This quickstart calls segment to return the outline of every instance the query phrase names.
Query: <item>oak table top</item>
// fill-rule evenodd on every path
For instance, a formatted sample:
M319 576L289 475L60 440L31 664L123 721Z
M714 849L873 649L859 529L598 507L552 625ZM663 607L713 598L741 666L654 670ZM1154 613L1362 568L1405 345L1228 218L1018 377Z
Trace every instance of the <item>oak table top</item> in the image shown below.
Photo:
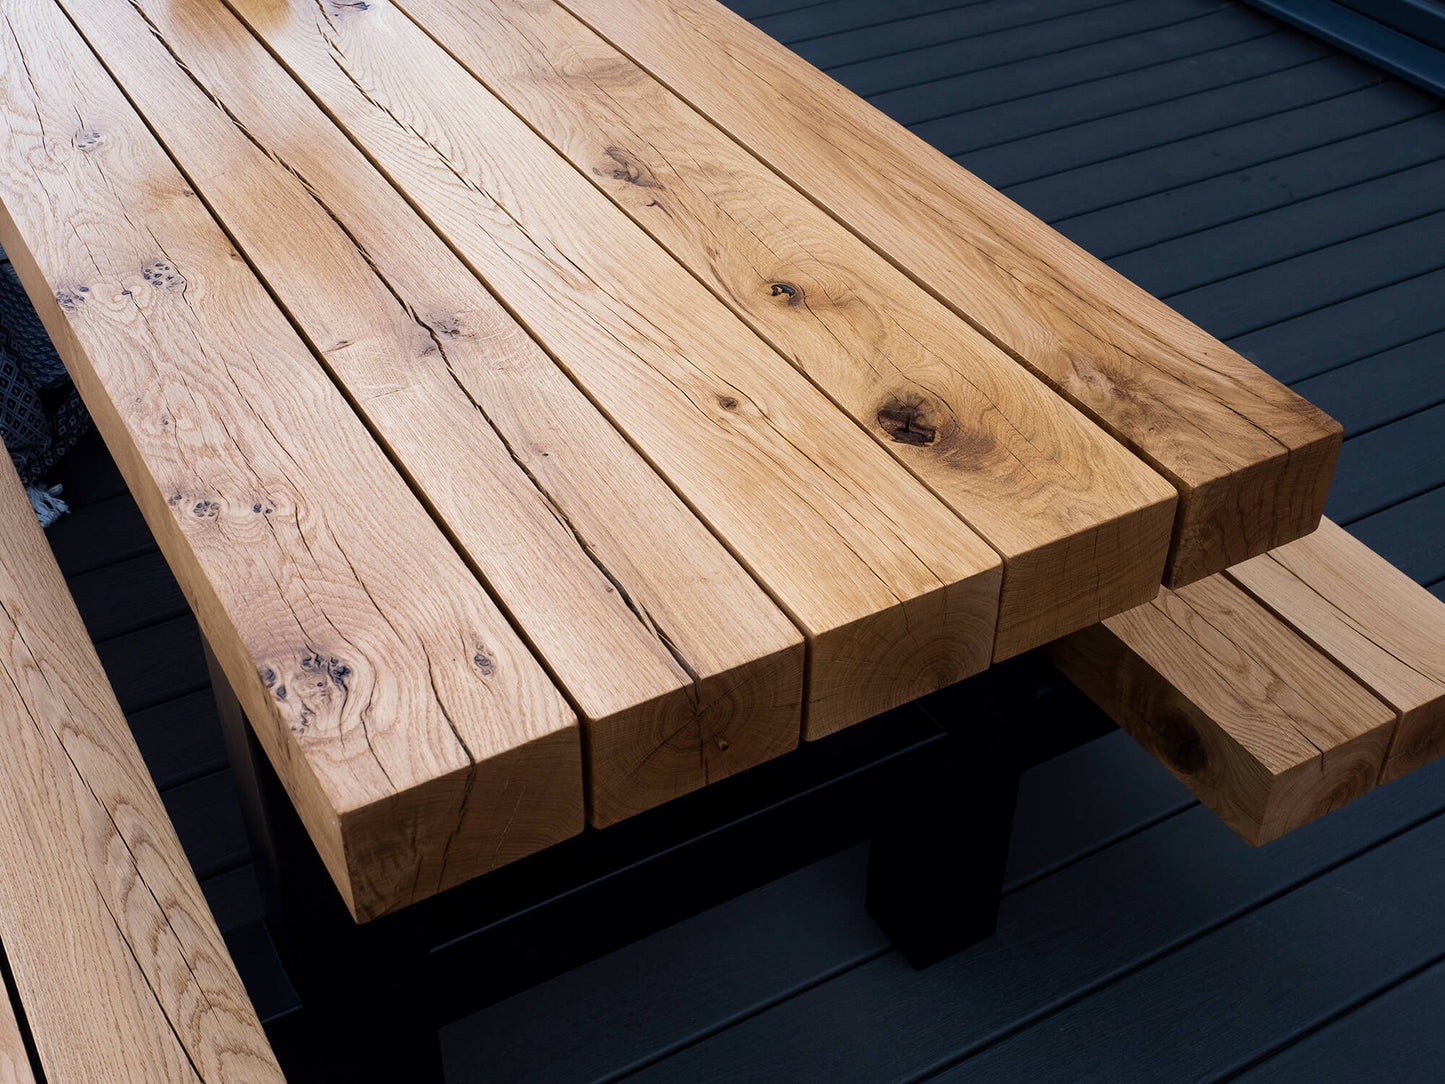
M0 0L0 236L352 914L374 918L593 826L604 827L1041 645L1308 533L1318 521L1341 436L1338 424L736 16L703 0Z

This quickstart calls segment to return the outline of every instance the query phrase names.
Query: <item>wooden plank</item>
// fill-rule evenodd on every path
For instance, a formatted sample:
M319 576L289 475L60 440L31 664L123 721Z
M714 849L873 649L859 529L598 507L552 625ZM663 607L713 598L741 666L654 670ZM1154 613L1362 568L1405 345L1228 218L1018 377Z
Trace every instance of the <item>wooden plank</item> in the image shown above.
M367 918L555 842L582 827L582 786L577 725L570 709L180 176L57 7L10 0L3 7L13 33L4 39L0 237L225 668L332 875L355 914Z
M1185 583L1308 532L1316 524L1340 437L1337 425L1179 316L1114 273L783 48L709 0L646 0L623 6L600 0L567 0L566 7L868 241L872 246L1012 353L1177 485L1181 494L1168 582Z
M799 742L804 653L802 636L739 564L374 168L326 120L245 28L220 7L104 0L64 6L242 252L271 289L578 708L583 721L590 820L604 826L791 749ZM325 134L314 138L296 119L310 114Z
M8 984L0 979L0 1078L12 1084L35 1084L35 1079L12 1002L14 995Z
M1154 597L1163 571L1174 515L1174 488L985 338L559 7L445 0L401 0L400 6L563 155L969 524L1003 558L1005 571L993 660L1009 658Z
M9 459L0 460L0 721L5 747L0 769L0 935L48 1081L207 1080L281 1081L282 1076L120 711ZM32 28L14 11L6 12L17 32L5 47L5 98L13 104L14 42Z
M1445 603L1327 518L1315 533L1231 569L1227 575L1398 713L1399 721L1381 781L1392 780L1445 752Z
M1371 790L1378 780L1396 722L1395 714L1233 583L1217 575L1174 592L1166 590L1155 601L1056 643L1047 655L1090 698L1160 760L1228 825L1253 846L1267 842Z
M727 544L802 628L810 649L804 735L818 737L975 672L990 661L1001 577L998 557L952 513L433 42L388 4L322 9L313 4L242 0L232 6L532 333ZM331 138L319 114L287 111L288 121L317 141Z

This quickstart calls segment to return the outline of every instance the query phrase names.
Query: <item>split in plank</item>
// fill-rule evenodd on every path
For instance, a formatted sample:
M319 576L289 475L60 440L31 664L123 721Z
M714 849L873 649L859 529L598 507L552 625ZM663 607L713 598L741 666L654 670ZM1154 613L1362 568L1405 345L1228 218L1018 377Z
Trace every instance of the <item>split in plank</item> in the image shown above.
M1318 521L1341 438L1339 425L1222 344L1114 272L714 0L559 0L567 8L1069 399L1176 485L1180 498L1166 583L1185 584L1310 532Z
M1227 575L1398 713L1399 720L1381 781L1388 782L1445 752L1445 603L1327 518L1316 533L1230 569Z
M59 1084L104 1081L283 1081L280 1070L26 496L8 457L0 455L0 797L0 937L47 1081ZM0 981L0 1073L6 1081L31 1080L29 1064L4 986ZM12 41L3 54L7 74L19 59Z
M397 0L405 11L757 332L915 474L1004 558L1004 576L994 660L1006 658L1149 600L1157 593L1173 526L1175 490L1167 482L1015 361L555 3ZM358 18L385 20L387 3L379 1Z
M992 549L510 111L409 20L389 6L237 1L229 5L592 399L726 544L803 630L810 652L803 735L819 737L976 672L991 660L1002 566ZM317 141L333 139L325 116L287 110L287 122Z
M579 710L584 728L589 820L603 826L792 749L799 739L803 681L802 636L727 551L364 157L327 120L244 27L219 4L63 0L62 5L218 220L281 304Z
M1066 676L1158 759L1245 840L1256 845L1267 842L1371 790L1378 781L1395 727L1395 713L1224 575L1216 575L1175 591L1165 589L1155 601L1063 639L1048 649L1049 657Z
M0 71L4 207L0 239L24 283L304 822L354 915L372 917L556 842L583 826L579 731L571 709L198 200L57 6L6 0L0 5L10 25Z

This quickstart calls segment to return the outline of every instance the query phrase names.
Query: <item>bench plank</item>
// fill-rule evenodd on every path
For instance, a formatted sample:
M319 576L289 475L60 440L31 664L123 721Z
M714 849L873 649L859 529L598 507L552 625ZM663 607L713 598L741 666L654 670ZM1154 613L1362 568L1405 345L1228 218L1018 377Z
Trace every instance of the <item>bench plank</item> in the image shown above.
M1325 519L1316 533L1231 569L1228 575L1398 713L1399 722L1381 780L1390 781L1445 752L1445 604L1335 523Z
M1265 843L1369 791L1378 781L1395 724L1395 713L1228 579L1219 574L1175 591L1165 589L1155 601L1057 642L1048 656L1079 688L1161 761L1225 822L1252 845Z
M12 1084L36 1084L18 1021L12 1005L13 992L7 983L0 981L0 1078Z
M570 708L183 180L60 10L52 4L5 3L13 33L0 44L0 162L4 163L0 238L77 384L327 865L355 915L373 916L563 839L583 826L579 731Z
M317 139L296 119L318 110L245 28L221 7L118 0L72 3L62 4L195 187L445 525L582 713L590 820L603 826L792 749L799 739L803 682L803 638L749 575L374 168L337 130Z
M386 4L355 6L240 0L230 5L493 289L498 296L751 570L804 631L810 652L804 735L818 737L976 672L990 661L1001 577L999 557L948 509L418 28ZM316 139L329 138L316 114L288 118Z
M536 130L969 524L1005 561L994 660L1002 660L1150 599L1157 590L1173 528L1174 488L986 339L560 7L446 0L403 0L399 5ZM363 18L383 19L384 4L373 4Z
M1043 378L1177 485L1180 501L1168 583L1184 584L1309 532L1318 521L1340 440L1340 426L1211 337L1094 259L771 39L711 0L649 0L623 5L606 0L563 0L566 7L766 162ZM759 84L767 87L767 108L760 108Z
M0 726L5 751L0 763L0 934L47 1078L53 1081L280 1081L282 1076L110 687L9 459L0 455L0 689ZM12 46L5 51L6 71L19 59ZM0 1039L0 1064L8 1044Z

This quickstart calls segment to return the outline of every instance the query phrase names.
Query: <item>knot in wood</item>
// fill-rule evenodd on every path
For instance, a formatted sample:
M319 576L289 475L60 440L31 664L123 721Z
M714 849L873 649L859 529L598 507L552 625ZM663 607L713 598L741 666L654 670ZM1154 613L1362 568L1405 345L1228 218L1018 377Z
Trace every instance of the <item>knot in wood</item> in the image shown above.
M612 167L605 166L596 171L599 175L610 175L613 179L626 182L640 188L662 189L663 187L645 166L635 162L620 148L614 146L606 149L605 153L612 163Z
M792 305L800 302L803 295L801 290L793 284L785 282L779 282L770 284L770 296L775 297L784 296L788 299L786 303Z
M932 444L937 438L937 427L927 423L927 411L922 404L895 400L885 404L877 413L877 422L893 441L910 445L921 446Z

